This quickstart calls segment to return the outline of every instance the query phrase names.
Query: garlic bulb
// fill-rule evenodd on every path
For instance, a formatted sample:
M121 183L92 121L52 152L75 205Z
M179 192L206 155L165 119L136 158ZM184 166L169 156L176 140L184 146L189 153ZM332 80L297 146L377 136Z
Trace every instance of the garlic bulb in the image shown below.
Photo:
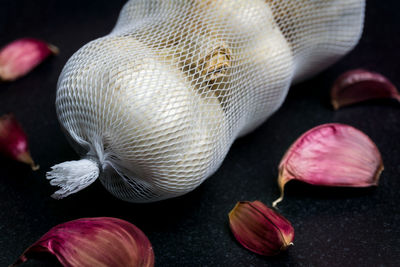
M68 131L73 140L85 147L91 158L97 158L100 165L109 164L122 178L123 184L127 187L134 187L133 183L139 183L152 188L152 197L165 194L170 196L190 191L200 184L204 178L212 172L212 164L223 152L220 143L226 142L224 136L228 132L223 111L216 96L200 97L181 72L162 63L157 56L137 41L129 37L118 37L99 41L106 51L100 50L90 65L84 65L80 68L75 65L73 69L66 68L61 76L57 98L57 104L60 121ZM126 61L121 53L134 50L143 53L145 57L130 61ZM114 69L102 69L102 61L115 57ZM54 196L63 197L69 194L68 188L63 188ZM84 85L71 90L67 87L73 82L80 82ZM114 192L111 188L116 187L103 176L102 182ZM75 120L70 119L72 112L85 114L85 118L77 116ZM81 56L79 52L70 61L79 61ZM128 200L128 196L118 196ZM185 180L175 178L184 176ZM115 158L118 162L108 160ZM72 104L69 99L75 99ZM62 75L69 75L65 79ZM90 45L96 45L95 41ZM93 81L99 81L98 85Z
M235 138L251 131L277 110L284 100L293 77L317 58L311 56L306 60L299 61L299 53L307 47L307 35L299 44L289 36L302 35L303 27L313 26L316 33L320 24L329 31L329 23L321 19L332 13L332 6L325 8L321 5L321 15L303 26L294 23L299 15L295 11L286 16L279 12L298 2L292 0L281 2L258 0L130 0L123 8L116 26L110 34L89 43L76 52L68 62L59 79L56 106L60 122L75 149L82 155L82 160L62 163L54 166L47 176L51 184L62 188L53 195L61 198L85 188L98 178L109 191L119 198L133 202L149 202L182 195L196 188L219 167ZM341 54L345 53L357 42L355 37L352 43L344 47L339 41ZM359 3L355 17L363 12L364 0L351 0ZM343 0L336 0L331 4L343 12ZM322 0L305 0L307 6L327 2ZM352 20L349 27L356 27L357 20ZM322 54L326 59L331 53L327 50ZM282 5L283 9L276 9L276 5ZM340 31L332 31L333 35Z

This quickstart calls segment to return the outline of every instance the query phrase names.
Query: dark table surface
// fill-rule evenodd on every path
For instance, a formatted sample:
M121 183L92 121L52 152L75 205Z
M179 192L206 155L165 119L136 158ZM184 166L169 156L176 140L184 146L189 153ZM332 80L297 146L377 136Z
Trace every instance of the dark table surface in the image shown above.
M399 206L400 170L400 104L391 100L374 101L333 111L329 103L329 89L335 78L346 70L362 67L382 73L400 87L400 36L399 1L367 1L366 21L363 36L357 48L335 65L312 79L292 87L284 104L273 116L254 132L236 141L220 169L197 189L183 197L151 204L132 204L123 202L113 197L98 182L79 193L58 201L49 197L54 190L45 179L45 173L56 163L79 158L67 142L58 124L54 106L56 83L61 69L73 52L89 41L108 33L115 23L124 0L73 0L65 1L43 0L0 0L0 46L17 38L30 36L46 40L58 46L62 53L47 61L25 77L15 82L0 84L0 114L13 111L29 135L32 154L41 166L40 171L34 172L24 165L0 158L0 266L6 266L15 260L23 250L56 224L83 217L110 216L128 220L143 230L153 244L157 266L298 266L400 266L400 210ZM279 194L276 182L278 163L288 147L300 134L317 125L328 122L340 122L355 126L371 137L380 149L385 165L378 188L368 189L318 188L294 182L288 183L285 201L280 206L280 210L292 223L295 229L295 246L279 256L270 258L260 257L240 246L230 233L227 215L238 200L257 200L270 204ZM51 266L55 262L30 261L25 266Z

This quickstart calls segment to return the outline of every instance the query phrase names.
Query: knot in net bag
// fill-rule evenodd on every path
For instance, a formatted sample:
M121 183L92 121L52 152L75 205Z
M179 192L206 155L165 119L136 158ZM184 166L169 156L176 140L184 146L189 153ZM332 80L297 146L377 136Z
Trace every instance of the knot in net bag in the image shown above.
M280 107L291 83L302 80L322 70L333 63L353 48L359 40L362 30L365 4L364 0L131 0L126 3L112 32L108 35L88 43L72 56L62 71L58 84L56 106L59 120L75 149L80 153L82 160L65 162L54 166L47 176L51 184L61 187L52 197L61 198L85 188L99 178L108 191L120 199L132 202L150 202L182 195L194 189L217 170L235 139L255 129Z

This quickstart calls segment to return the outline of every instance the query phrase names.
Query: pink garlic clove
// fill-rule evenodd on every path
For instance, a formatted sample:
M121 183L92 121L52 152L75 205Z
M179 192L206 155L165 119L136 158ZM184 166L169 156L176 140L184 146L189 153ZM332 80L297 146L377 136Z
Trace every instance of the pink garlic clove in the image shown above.
M392 98L400 101L400 95L394 85L384 76L378 73L360 69L355 69L347 72L341 75L335 82L331 90L331 98L332 104L335 110L339 109L341 107L353 104L372 99L387 98Z
M230 226L232 232L239 243L251 251L264 256L272 256L278 254L282 251L286 250L290 245L293 245L294 233L294 229L289 221L277 212L265 206L262 202L258 201L250 202L246 201L244 202L238 202L234 208L229 214Z
M126 221L120 219L107 217L99 217L95 218L87 218L75 220L58 225L54 227L26 250L11 267L16 266L28 260L30 257L40 253L49 253L54 255L63 266L70 266L89 267L93 266L102 267L111 266L115 267L144 266L142 267L154 266L154 253L150 242L142 231L132 224Z
M22 162L31 166L32 170L38 170L39 166L35 164L30 154L29 150L27 137L25 133L13 114L7 114L0 117L0 154L15 160Z
M49 56L52 54L58 54L59 51L57 47L46 43L40 40L35 39L31 38L23 38L12 42L0 50L0 80L7 81L12 81L26 74L38 65Z
M274 208L283 198L285 184L291 180L298 180L307 183L321 186L360 187L377 186L379 177L384 168L381 156L379 150L370 138L362 132L348 125L336 123L331 123L318 126L308 131L295 141L286 153L280 163L278 183L281 191L281 196L272 204Z

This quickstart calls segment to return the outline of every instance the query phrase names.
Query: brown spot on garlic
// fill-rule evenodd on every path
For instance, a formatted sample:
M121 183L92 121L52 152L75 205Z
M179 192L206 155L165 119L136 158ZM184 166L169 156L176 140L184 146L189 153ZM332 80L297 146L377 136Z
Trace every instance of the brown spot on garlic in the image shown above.
M219 78L227 75L228 69L231 65L230 61L231 59L231 52L229 48L220 46L212 50L210 54L209 54L204 58L199 61L198 67L202 75L205 76L205 79L212 83L216 82Z

